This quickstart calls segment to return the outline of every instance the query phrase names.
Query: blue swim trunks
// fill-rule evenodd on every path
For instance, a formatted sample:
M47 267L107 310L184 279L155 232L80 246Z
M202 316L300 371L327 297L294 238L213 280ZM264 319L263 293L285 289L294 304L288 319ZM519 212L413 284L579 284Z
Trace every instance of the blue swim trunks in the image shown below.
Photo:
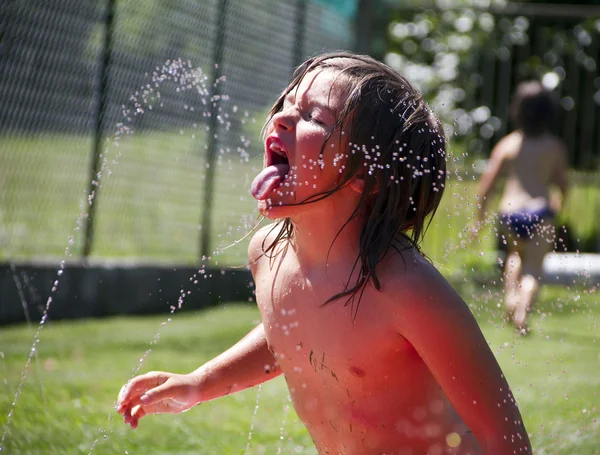
M499 216L500 223L508 228L510 232L515 234L521 238L532 238L539 230L541 226L545 221L554 217L554 212L549 207L545 207L539 210L530 212L526 211L503 214Z

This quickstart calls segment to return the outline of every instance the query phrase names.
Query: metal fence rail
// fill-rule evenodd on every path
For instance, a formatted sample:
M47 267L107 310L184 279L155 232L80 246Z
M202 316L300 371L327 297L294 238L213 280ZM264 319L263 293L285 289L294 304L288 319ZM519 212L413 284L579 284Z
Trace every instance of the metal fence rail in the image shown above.
M306 57L323 50L352 48L355 1L346 1L348 14L337 14L333 0L298 0L286 3L275 0L171 0L163 2L52 0L21 2L8 0L0 5L0 100L0 227L4 240L0 258L26 258L41 255L70 256L146 257L192 263L239 238L254 220L253 203L245 199L250 178L261 161L257 140L264 114L285 86L295 66Z

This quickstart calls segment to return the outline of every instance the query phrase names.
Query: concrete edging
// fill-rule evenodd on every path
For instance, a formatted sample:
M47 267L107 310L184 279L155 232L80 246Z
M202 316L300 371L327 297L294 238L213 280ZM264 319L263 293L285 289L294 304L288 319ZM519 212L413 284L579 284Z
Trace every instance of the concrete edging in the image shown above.
M200 270L189 266L161 265L145 265L122 263L107 263L87 265L82 263L68 264L59 277L59 263L34 262L30 263L0 263L0 325L26 321L26 312L32 322L40 320L49 297L52 296L48 320L100 317L122 314L136 314L169 313L171 306L177 307L180 296L184 294L182 309L187 310L205 308L226 301L248 301L253 298L254 287L250 271L246 269L223 269L209 268ZM56 291L52 292L54 284L58 279Z

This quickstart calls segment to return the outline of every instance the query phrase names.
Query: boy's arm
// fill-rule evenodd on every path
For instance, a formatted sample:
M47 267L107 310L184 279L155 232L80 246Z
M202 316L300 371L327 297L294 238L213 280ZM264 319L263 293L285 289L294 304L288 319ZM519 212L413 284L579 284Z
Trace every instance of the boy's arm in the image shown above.
M517 405L507 382L475 319L466 304L436 270L411 273L409 278L400 280L392 285L398 307L397 295L402 295L401 309L395 318L397 329L414 347L430 370L454 407L479 442L485 455L503 455L511 453L531 454L530 442Z
M507 140L503 139L497 144L492 151L485 170L480 178L477 191L478 201L477 219L481 224L485 219L487 206L489 198L492 196L496 182L503 169L505 150Z
M560 193L558 202L554 203L552 208L557 212L561 210L566 198L568 183L567 179L568 163L568 156L566 147L562 141L557 140L558 156L556 162L556 168L553 177L553 181L559 189Z
M117 410L123 415L126 422L135 428L142 417L149 414L182 412L201 402L212 400L259 384L278 376L281 372L268 345L262 322L232 347L187 375L156 371L137 376L124 386L119 395ZM256 280L262 240L266 232L263 228L251 239L249 251L250 267Z
M199 368L191 374L197 377L201 385L202 395L202 401L206 401L260 384L279 375L281 371L268 345L263 324L261 323L247 335L231 348ZM259 281L263 242L274 226L270 225L262 228L254 235L249 243L248 254L250 268L255 282Z
M261 323L231 348L199 368L191 374L198 377L201 382L202 401L206 401L260 384L279 375L281 371L268 345L263 324ZM257 283L260 273L260 260L262 256L262 245L267 235L272 230L272 226L265 226L254 235L249 243L248 252L249 263L253 278Z
M262 322L237 343L229 349L191 373L198 381L201 401L207 401L260 384L279 375L281 371L268 347Z
M123 416L126 423L136 428L140 419L148 414L175 413L184 411L200 403L224 396L254 386L279 375L281 371L276 364L266 342L263 325L260 324L231 348L189 374L180 374L158 371L154 371L135 377L124 386L119 395L117 409Z

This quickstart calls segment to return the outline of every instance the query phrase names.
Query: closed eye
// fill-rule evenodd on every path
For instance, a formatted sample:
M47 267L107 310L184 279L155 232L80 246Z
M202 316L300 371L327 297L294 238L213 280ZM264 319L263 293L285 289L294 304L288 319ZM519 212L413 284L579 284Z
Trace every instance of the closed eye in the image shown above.
M312 112L308 114L307 117L310 121L317 124L321 126L327 126L327 125L319 116Z
M317 118L313 116L311 116L311 120L316 123L320 125L325 126L325 123L321 121Z

